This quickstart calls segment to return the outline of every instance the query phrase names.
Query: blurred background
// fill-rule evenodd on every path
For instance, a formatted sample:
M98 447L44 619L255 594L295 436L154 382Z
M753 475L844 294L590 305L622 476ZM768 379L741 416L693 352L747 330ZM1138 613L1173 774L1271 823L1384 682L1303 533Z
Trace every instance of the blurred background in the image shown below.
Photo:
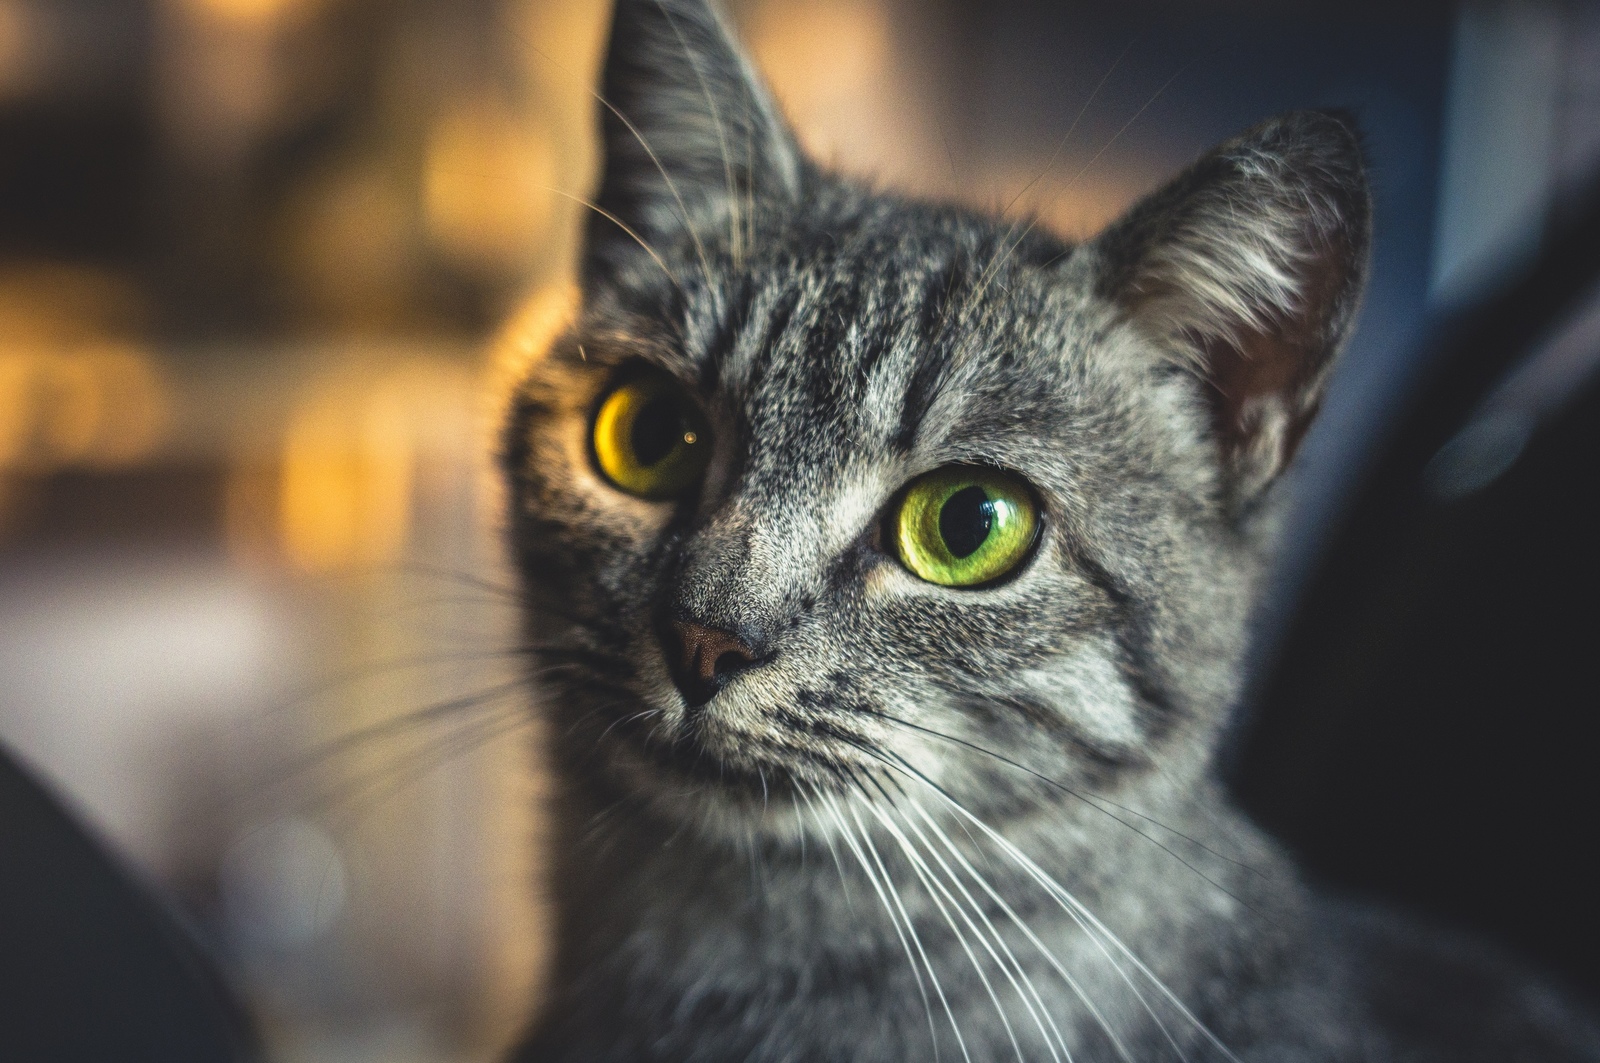
M610 6L601 0L0 0L0 735L197 927L259 1014L275 1060L426 1061L493 1059L536 998L546 935L535 893L539 847L536 722L514 682L514 622L501 566L490 452L498 395L486 340L515 308L562 291L574 264L580 198L593 187L594 78ZM1294 586L1375 435L1416 371L1411 345L1427 319L1515 270L1559 224L1558 192L1600 159L1600 7L1588 3L1370 4L1356 1L738 0L730 10L808 149L841 169L886 185L1039 218L1067 236L1086 236L1214 142L1291 106L1350 106L1369 136L1378 205L1372 293L1321 422L1308 441L1283 586Z

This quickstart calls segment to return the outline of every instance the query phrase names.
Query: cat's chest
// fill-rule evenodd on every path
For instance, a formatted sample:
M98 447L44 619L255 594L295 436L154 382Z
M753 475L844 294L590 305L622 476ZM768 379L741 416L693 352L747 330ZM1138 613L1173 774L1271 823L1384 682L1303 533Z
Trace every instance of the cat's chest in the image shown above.
M1077 1058L1111 1058L1148 1038L1165 1038L1181 1024L1161 1021L1124 967L1106 962L1105 947L1057 907L1007 911L968 892L939 897L883 879L850 881L830 865L784 876L746 879L743 892L708 887L685 891L665 888L649 899L635 897L604 917L604 926L615 931L621 910L628 913L626 932L602 934L568 954L572 964L556 980L564 999L552 1009L590 1037L617 1037L616 1044L585 1048L595 1058L664 1059L815 1059L928 1058L960 1058L963 1045L976 1058L1005 1058L1020 1046L1025 1058L1051 1058L1050 1045L1067 1046Z

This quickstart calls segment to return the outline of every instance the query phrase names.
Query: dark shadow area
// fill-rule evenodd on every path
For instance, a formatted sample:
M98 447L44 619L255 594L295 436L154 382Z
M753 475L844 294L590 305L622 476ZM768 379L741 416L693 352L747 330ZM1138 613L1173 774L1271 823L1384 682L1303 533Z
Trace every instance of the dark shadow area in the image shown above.
M253 1035L240 1008L184 928L4 752L0 751L0 918L0 1058L35 1063L74 1063L96 1060L124 1063L231 1063L258 1058Z
M1600 874L1591 852L1600 814L1594 782L1596 613L1600 584L1600 497L1595 493L1600 460L1600 216L1600 181L1559 214L1566 220L1532 270L1512 285L1437 325L1424 352L1426 371L1348 508L1263 679L1235 779L1246 806L1290 843L1313 872L1342 888L1382 897L1494 937L1593 992L1600 991L1600 921L1593 915Z

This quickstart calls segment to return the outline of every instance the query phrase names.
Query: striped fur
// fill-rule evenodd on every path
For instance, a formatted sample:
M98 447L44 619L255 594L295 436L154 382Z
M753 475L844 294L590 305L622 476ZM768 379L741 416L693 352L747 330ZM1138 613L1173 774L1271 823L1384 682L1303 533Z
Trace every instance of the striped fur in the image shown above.
M807 161L714 13L700 0L620 0L604 79L604 171L587 237L581 310L519 384L504 437L509 541L523 577L556 774L555 991L516 1060L1419 1060L1596 1058L1592 1033L1485 957L1315 899L1276 846L1232 808L1213 775L1212 748L1239 686L1246 622L1265 552L1263 502L1309 420L1361 293L1369 237L1362 149L1345 115L1300 112L1271 120L1217 149L1094 241L1072 247L1030 225L866 190ZM952 462L1000 466L1027 478L1042 507L1042 531L1033 555L1007 580L976 590L919 581L884 547L884 512L909 479ZM640 363L674 376L705 410L713 455L703 483L679 502L644 502L607 485L588 452L589 419L608 385ZM662 635L677 619L735 632L761 661L695 708L674 687ZM1382 987L1443 964L1476 1003L1467 1015L1419 986L1403 1003Z

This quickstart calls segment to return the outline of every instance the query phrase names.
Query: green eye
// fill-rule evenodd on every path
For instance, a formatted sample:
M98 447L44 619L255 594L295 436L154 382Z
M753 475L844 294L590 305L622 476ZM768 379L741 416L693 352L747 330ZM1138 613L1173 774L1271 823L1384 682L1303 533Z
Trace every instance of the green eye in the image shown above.
M658 375L631 379L612 390L601 402L592 427L592 445L596 461L604 475L621 490L646 499L659 500L678 496L694 485L705 469L710 445L699 412L671 381Z
M969 587L992 581L1014 568L1026 556L1038 529L1038 513L1031 493L1019 478L1001 471L954 465L931 473L912 483L892 519L890 532L901 560L916 576L939 585Z

